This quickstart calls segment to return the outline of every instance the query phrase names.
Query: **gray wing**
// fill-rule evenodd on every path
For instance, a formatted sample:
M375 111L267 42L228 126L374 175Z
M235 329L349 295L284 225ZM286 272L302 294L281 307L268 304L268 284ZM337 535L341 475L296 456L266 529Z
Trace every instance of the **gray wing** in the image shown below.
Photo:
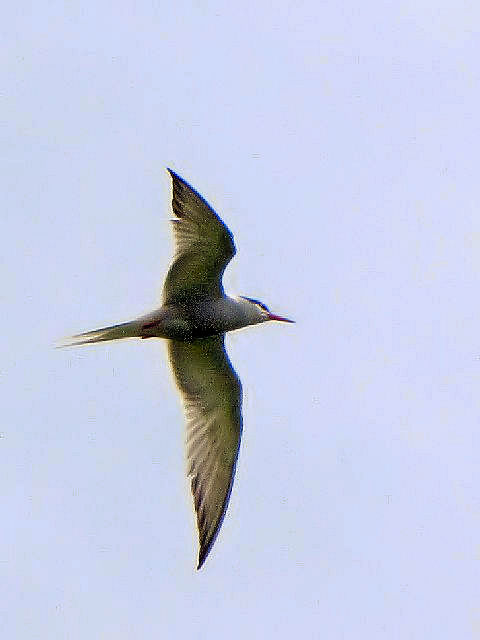
M202 566L217 536L227 508L232 487L242 428L241 405L241 384L225 352L223 336L215 336L189 342L169 341L169 356L178 387L182 395L187 424L187 434L186 438L188 470L197 518L200 548L197 569Z
M173 190L172 206L175 217L172 221L174 229L175 255L166 277L163 292L163 304L172 304L201 299L223 296L222 275L228 263L235 254L235 247L232 234L210 206L190 185L174 172L168 169L172 178Z

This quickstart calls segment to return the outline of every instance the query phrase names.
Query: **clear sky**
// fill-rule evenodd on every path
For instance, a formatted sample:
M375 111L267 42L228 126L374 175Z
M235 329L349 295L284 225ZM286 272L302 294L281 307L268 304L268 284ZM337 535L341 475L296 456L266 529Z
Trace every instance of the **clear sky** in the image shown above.
M0 617L3 637L15 640L173 638L467 639L480 637L480 397L479 34L479 3L459 1L347 2L120 2L14 2L2 7L1 104L2 281L1 440ZM297 325L268 324L238 332L228 340L229 354L245 386L244 435L230 508L213 551L201 572L195 572L197 541L184 464L182 411L160 341L130 341L60 351L51 348L57 338L129 319L156 307L171 254L170 185L165 165L177 170L212 203L235 235L239 253L225 275L226 290L260 299L276 312L297 319Z

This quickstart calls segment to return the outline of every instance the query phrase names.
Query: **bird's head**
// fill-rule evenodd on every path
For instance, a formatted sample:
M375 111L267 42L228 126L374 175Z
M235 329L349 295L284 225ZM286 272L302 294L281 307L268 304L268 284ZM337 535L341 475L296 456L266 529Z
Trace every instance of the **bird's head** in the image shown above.
M274 320L283 322L294 323L294 321L278 315L271 313L267 306L261 302L255 299L243 296L239 296L237 299L242 305L247 316L250 324L255 324Z

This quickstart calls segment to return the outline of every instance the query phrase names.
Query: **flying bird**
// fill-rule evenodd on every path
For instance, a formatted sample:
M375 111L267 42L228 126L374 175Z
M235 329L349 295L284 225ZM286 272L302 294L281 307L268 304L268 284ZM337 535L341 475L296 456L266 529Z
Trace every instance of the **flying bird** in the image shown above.
M168 353L175 380L182 397L187 427L186 440L187 466L196 514L199 539L198 570L202 567L214 543L226 512L232 487L242 431L242 386L225 350L224 337L226 332L269 321L294 322L271 312L265 305L256 299L242 296L231 297L225 294L222 283L223 271L236 253L232 233L204 198L174 171L168 168L172 181L173 196L172 200L175 252L164 283L162 306L151 313L128 322L75 335L65 341L61 346L72 346L128 338L162 338L168 340Z

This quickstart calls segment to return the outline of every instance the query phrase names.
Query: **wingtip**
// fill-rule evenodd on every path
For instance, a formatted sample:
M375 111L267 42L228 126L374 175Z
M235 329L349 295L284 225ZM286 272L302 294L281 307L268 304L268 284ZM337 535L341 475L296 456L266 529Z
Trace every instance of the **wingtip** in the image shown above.
M166 169L173 181L177 181L192 191L197 194L197 195L200 199L204 200L203 196L200 195L192 185L188 182L180 175L174 170L168 167Z
M197 571L201 569L208 557L211 550L216 537L211 540L206 544L200 545L200 550L199 548L197 567L196 566Z
M167 172L169 173L172 178L174 177L180 179L181 179L179 175L172 169L170 167L166 167Z

